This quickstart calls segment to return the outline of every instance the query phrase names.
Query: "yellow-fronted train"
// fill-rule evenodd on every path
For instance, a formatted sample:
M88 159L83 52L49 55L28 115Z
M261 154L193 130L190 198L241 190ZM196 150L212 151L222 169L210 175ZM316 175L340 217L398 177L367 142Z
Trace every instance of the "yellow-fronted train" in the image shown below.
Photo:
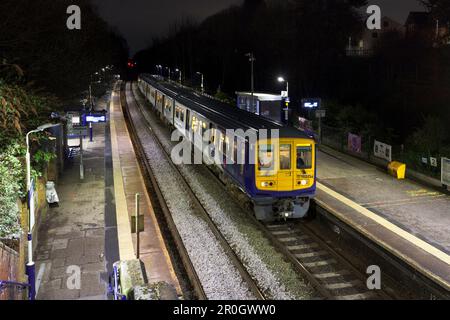
M308 214L311 200L316 194L316 146L313 138L304 132L291 127L287 127L261 116L237 108L194 90L152 75L140 75L138 82L139 89L150 103L148 107L153 109L167 125L172 126L178 130L184 139L194 145L196 135L202 136L205 143L211 147L207 153L208 160L224 181L240 189L249 201L257 219L263 221L270 221L280 218L305 218ZM233 130L234 136L227 135L227 130ZM219 155L221 161L214 161Z

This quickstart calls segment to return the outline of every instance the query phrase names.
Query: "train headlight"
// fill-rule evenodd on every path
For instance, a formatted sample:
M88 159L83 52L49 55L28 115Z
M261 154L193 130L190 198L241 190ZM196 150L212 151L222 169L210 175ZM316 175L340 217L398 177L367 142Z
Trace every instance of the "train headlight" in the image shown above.
M297 185L305 186L308 185L309 181L310 180L308 180L302 179L304 180L297 181Z
M274 182L262 182L261 185L263 187L272 187L274 186Z

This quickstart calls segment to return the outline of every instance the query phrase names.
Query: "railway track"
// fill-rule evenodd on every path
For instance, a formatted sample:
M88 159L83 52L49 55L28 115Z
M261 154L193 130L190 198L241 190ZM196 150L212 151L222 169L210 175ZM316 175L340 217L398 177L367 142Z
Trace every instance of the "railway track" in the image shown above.
M146 159L145 150L137 134L137 130L147 130L164 154L167 161L189 195L190 199L190 205L194 208L196 213L205 221L228 257L247 285L249 290L257 300L265 300L265 296L261 291L233 250L212 220L204 207L191 189L184 177L176 166L172 163L171 158L156 135L153 132L149 126L137 128L134 125L124 93L125 85L121 89L121 101L123 109L127 119L127 124L130 130L137 153L141 162L156 194L165 218L181 258L183 264L190 281L198 299L203 300L208 299L197 271L194 267L188 252L183 243L182 238L178 231L169 208L167 205L160 187L152 169ZM143 120L145 117L141 110L142 106L136 101L135 101Z
M365 275L360 272L348 261L343 256L337 252L322 239L311 230L301 223L280 223L264 224L256 220L249 211L255 223L264 235L279 252L293 265L297 272L311 284L324 299L340 299L345 300L358 299L362 300L375 299L391 299L391 297L381 291L374 292L367 289ZM189 187L181 172L173 164L173 166L181 176L186 186L201 208L203 213L209 222L217 231L220 234L208 214ZM223 185L223 181L217 177L215 173L209 170L212 179L215 179ZM166 150L158 140L160 147L168 154ZM248 211L248 208L241 206L243 210ZM238 259L232 251L231 255ZM168 161L171 161L168 155ZM250 277L247 272L244 272Z
M296 267L326 299L345 300L350 300L393 299L383 291L372 291L367 288L366 283L366 276L362 273L318 235L303 222L293 222L283 223L276 222L264 224L260 223L262 229L271 241Z

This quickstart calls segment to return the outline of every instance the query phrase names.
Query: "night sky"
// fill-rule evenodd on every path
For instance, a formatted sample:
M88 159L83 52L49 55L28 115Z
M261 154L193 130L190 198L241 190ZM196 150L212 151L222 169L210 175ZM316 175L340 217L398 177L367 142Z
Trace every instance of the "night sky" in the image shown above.
M107 22L116 27L128 41L132 54L139 50L143 49L151 43L153 37L164 35L168 32L170 25L184 17L190 17L200 21L208 16L217 12L234 4L240 4L243 0L93 0L98 6L101 14ZM410 11L423 11L423 8L417 0L369 0L369 4L378 4L382 10L382 15L388 16L401 23L404 23L407 16Z

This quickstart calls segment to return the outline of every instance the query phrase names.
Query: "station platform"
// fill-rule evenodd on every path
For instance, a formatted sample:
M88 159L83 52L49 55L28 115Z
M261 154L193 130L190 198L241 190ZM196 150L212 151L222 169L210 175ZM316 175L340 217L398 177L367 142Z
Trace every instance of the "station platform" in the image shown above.
M144 263L149 283L159 282L163 281L173 286L181 296L181 288L176 276L155 215L133 147L131 138L127 128L120 101L120 91L118 85L112 94L110 109L110 120L112 155L115 197L120 260L130 260L136 258L136 235L131 235L131 218L135 211L135 194L140 193L140 214L144 216L144 231L140 233L140 258Z
M134 260L136 256L136 236L131 233L131 217L134 213L136 192L140 194L140 203L141 213L144 217L145 231L140 233L140 258L144 263L149 283L164 281L174 287L180 296L181 290L150 201L127 128L120 104L119 85L111 94L99 99L97 104L100 109L109 109L109 123L94 124L94 138L92 143L87 136L83 140L84 179L80 181L80 156L78 152L74 156L73 163L65 169L56 186L60 202L59 206L50 208L40 224L35 252L37 300L108 300L109 276L112 272L112 264L120 260ZM68 146L79 146L79 139L71 139ZM80 273L79 288L76 284L77 269Z
M411 180L398 180L391 176L381 169L356 158L341 153L328 148L324 148L317 154L318 168L317 177L318 177L316 202L334 216L379 245L418 271L444 288L450 289L450 196L439 189L425 186Z

